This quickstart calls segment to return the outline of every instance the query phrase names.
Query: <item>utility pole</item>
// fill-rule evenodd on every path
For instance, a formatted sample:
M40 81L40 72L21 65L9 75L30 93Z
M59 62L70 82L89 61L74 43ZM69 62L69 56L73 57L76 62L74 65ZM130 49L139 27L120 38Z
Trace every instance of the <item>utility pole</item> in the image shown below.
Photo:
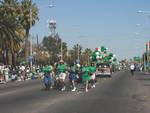
M150 47L150 42L148 42L150 41L146 42L146 51L147 59L147 63L146 63L148 68L149 64L149 59Z
M145 51L143 57L144 57L143 60L144 60L143 63L144 67L144 71L145 71L146 65L145 53Z
M33 57L32 52L32 48L33 50L32 45L32 35L31 31L32 23L32 7L31 9L32 4L32 0L29 0L30 4L30 55L29 59L30 63L30 69L32 72L32 64L33 66L32 61Z
M61 38L61 60L63 60L63 43Z
M77 44L78 51L78 55L77 59L79 60L79 44Z

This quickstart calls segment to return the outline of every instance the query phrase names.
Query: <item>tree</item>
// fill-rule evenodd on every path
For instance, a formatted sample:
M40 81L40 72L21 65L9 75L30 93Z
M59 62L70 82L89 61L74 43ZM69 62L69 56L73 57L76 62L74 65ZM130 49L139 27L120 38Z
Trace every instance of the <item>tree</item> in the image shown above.
M89 65L90 61L90 57L92 53L92 50L88 48L86 48L82 54L81 60L83 64L88 63Z
M21 31L19 30L23 30L21 26L18 23L18 18L20 7L18 6L19 2L16 0L5 0L0 2L0 37L1 41L0 45L1 51L3 55L4 63L7 64L8 64L8 55L9 51L11 52L12 56L12 60L13 64L15 63L14 60L15 59L14 56L16 55L14 55L17 50L18 50L20 46L20 43L22 40L21 36L22 37L19 32Z
M71 63L71 64L75 62L76 62L76 61L78 58L79 56L79 61L82 53L82 46L78 44L77 44L72 47L74 48L69 51L69 63Z
M28 40L29 36L29 31L31 27L35 25L36 21L39 19L38 16L38 8L35 3L32 3L31 0L30 1L28 0L22 0L21 5L20 3L21 10L21 14L19 18L18 19L20 23L23 27L25 30L26 37L25 44L25 59L26 57L26 60L29 55L29 38Z
M57 37L47 36L49 37L44 37L42 43L42 45L46 52L47 51L48 51L50 55L50 62L53 63L58 61L59 59L60 54L61 56L61 42L62 40L61 39L58 34ZM62 42L63 48L62 47L63 52L63 56L66 56L67 48L67 43L63 42Z

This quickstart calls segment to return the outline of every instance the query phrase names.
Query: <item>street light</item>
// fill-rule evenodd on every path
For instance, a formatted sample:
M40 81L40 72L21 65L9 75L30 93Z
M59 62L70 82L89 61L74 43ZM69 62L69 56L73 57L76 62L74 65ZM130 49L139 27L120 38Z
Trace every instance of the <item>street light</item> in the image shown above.
M52 8L56 6L51 4L47 6L50 8Z
M33 50L32 45L32 35L31 31L32 23L32 7L31 9L32 4L32 0L29 0L30 4L30 12L29 10L30 15L29 13L30 19L30 55L29 59L30 63L30 68L32 72L32 64L33 66L32 61L33 58L32 53L32 48Z
M136 12L139 13L150 14L150 11L144 11L140 10Z
M63 60L63 43L61 38L61 60Z
M52 8L56 6L57 5L53 5L54 3L54 2L50 0L51 4L50 2L50 5L47 6L50 8Z
M79 53L80 55L79 44L77 44L78 54L77 52L77 56L78 64L80 60Z

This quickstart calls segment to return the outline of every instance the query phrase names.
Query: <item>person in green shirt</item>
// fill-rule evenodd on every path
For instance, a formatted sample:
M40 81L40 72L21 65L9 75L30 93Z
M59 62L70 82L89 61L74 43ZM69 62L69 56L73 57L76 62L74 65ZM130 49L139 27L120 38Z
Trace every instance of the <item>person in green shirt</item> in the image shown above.
M61 89L61 91L64 91L65 89L65 83L66 73L66 69L67 69L66 65L65 65L63 60L60 60L58 66L57 64L57 68L55 69L57 69L57 73L59 78Z
M95 88L95 81L96 77L95 73L96 71L96 67L94 62L92 62L90 67L89 68L90 73L91 77L90 75L91 81L91 86L92 84L91 88Z
M52 75L51 71L52 73L52 68L49 66L45 66L45 68L44 66L42 70L44 74L44 78L43 81L45 86L45 90L49 90L50 86L52 86Z
M82 74L83 72L82 76L82 80L85 84L85 91L88 92L88 88L90 79L89 70L90 72L88 65L89 64L85 64L82 69Z

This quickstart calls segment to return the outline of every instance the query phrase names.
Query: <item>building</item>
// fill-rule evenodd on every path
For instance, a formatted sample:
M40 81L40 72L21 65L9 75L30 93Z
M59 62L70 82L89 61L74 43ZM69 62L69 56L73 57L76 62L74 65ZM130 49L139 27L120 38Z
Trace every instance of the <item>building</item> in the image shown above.
M149 40L146 44L146 52L144 52L142 56L143 60L144 71L145 70L149 70L150 72L150 42Z

